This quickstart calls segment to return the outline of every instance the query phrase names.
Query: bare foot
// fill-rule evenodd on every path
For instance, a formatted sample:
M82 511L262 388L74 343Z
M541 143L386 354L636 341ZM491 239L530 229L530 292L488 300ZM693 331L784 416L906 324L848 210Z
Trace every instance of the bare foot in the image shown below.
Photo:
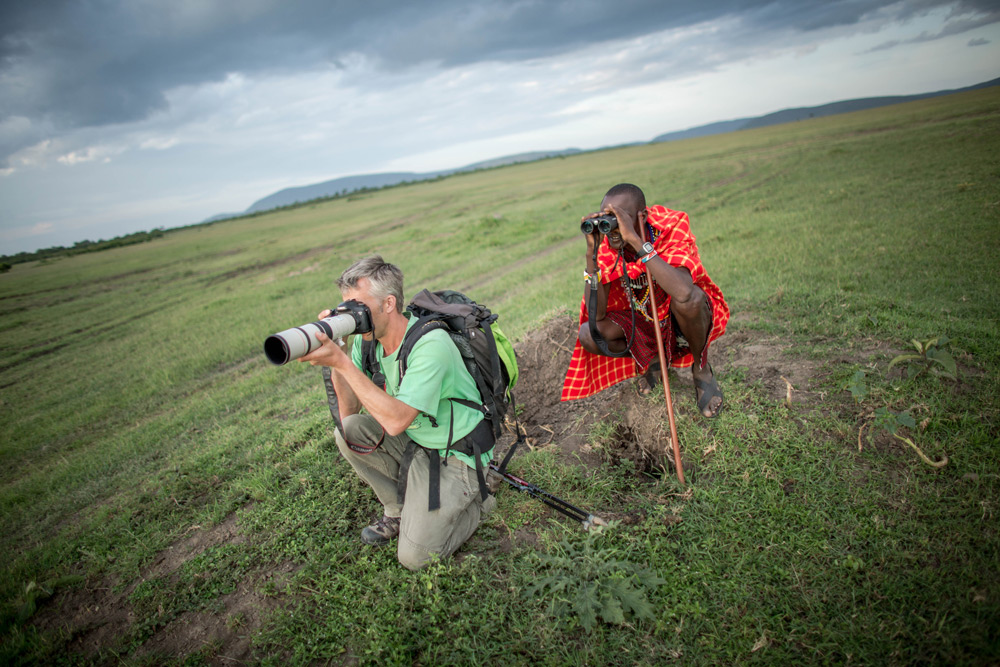
M647 368L646 372L639 377L637 383L639 395L649 395L659 384L661 374L659 361L655 361Z

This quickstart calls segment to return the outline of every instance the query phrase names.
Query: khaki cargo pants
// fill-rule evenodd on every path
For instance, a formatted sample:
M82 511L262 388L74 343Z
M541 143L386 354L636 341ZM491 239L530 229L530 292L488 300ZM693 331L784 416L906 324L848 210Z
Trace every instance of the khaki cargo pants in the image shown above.
M475 470L453 456L442 462L440 473L440 509L428 511L429 487L429 457L419 450L413 457L408 474L405 500L402 506L397 502L397 482L400 464L409 439L405 434L389 436L372 416L358 413L342 420L347 440L358 445L371 447L381 440L382 444L373 453L361 454L349 448L338 429L335 433L339 450L361 478L371 486L382 505L386 516L401 518L397 557L400 563L409 569L416 570L428 564L433 553L443 558L451 555L471 536L478 526L482 516L491 512L497 502L491 494L484 503L481 498Z

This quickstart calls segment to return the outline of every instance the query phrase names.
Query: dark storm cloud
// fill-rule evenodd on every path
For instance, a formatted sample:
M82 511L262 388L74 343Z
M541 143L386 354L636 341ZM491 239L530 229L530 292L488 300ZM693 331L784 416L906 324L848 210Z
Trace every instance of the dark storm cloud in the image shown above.
M220 81L233 72L249 75L343 66L344 59L358 53L385 70L401 70L419 63L438 63L445 67L491 60L512 61L556 54L588 45L599 50L605 42L737 16L744 35L752 33L767 41L768 35L854 25L874 12L884 12L886 21L904 19L939 6L954 6L956 13L997 20L997 2L984 0L893 2L886 0L849 0L838 2L775 0L721 0L674 4L659 0L616 0L503 1L433 0L421 3L347 0L246 0L236 3L220 0L141 1L137 0L43 1L5 3L0 12L0 156L4 157L59 130L138 121L167 106L165 92L178 86Z
M1000 8L984 8L982 12L970 18L962 18L951 21L942 27L939 31L932 33L925 32L909 40L895 40L887 42L872 48L871 52L891 49L904 44L913 44L932 41L948 36L960 34L987 24L1000 21Z

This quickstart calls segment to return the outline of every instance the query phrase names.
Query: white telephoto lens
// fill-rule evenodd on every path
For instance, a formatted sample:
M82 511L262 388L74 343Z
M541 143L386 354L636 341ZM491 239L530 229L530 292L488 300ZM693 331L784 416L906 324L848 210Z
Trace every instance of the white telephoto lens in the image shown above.
M344 314L327 318L298 327L294 327L268 337L264 343L264 351L269 361L276 365L282 365L306 355L321 346L316 334L323 331L332 341L354 333L356 325L354 317Z

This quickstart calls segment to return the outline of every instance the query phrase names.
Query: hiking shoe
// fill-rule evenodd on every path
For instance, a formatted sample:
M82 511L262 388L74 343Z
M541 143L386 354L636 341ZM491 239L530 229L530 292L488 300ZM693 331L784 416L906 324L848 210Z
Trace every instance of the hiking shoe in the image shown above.
M380 546L388 543L400 533L400 517L393 517L383 516L373 524L363 529L361 536L361 540L366 544L374 546Z

